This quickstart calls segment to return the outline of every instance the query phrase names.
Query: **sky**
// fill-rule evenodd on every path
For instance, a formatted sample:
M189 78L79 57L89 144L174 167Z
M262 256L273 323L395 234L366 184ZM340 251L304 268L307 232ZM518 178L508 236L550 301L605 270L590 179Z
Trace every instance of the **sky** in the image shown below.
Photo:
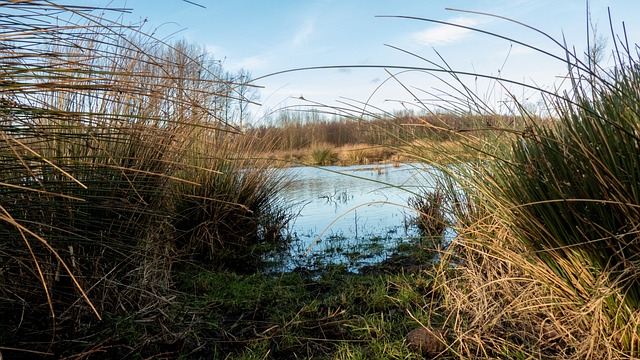
M587 8L585 0L514 0L510 1L402 0L387 1L377 0L252 0L114 0L110 4L134 9L126 17L132 22L146 20L147 27L159 37L169 41L183 40L205 47L213 57L221 61L225 70L234 72L243 69L251 74L260 90L258 101L262 106L253 108L254 121L260 121L265 115L282 108L320 104L342 108L392 111L405 109L418 110L423 106L433 111L456 104L457 92L452 86L455 80L445 73L429 71L407 71L392 67L436 68L445 64L456 70L508 79L549 90L562 87L567 71L563 62L511 41L469 30L428 21L393 17L408 16L455 23L502 35L545 50L563 58L565 51L542 34L504 19L448 9L468 10L503 16L532 26L560 41L564 39L579 55L585 51L587 35ZM613 46L607 12L610 7L615 30L620 34L623 21L631 44L640 37L640 22L634 21L640 12L640 3L636 0L591 0L589 4L590 17L598 35L607 38L608 50ZM538 100L537 92L506 82L497 82L473 76L463 76L462 81L482 99L498 107L509 108L509 94L535 106ZM278 74L283 71L315 66L336 66L336 68L294 71ZM611 62L609 55L602 62Z

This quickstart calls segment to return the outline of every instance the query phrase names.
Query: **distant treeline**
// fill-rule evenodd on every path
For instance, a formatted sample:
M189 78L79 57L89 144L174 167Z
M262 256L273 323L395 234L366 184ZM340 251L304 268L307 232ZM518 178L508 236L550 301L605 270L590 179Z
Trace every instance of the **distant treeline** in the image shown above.
M503 128L521 128L524 122L521 117L493 115L460 115L451 113L435 114L422 114L402 113L392 116L369 119L339 118L331 118L315 112L281 112L273 124L257 126L246 130L247 134L260 139L274 150L288 150L304 148L320 143L324 143L340 147L341 146L357 144L371 144L396 146L408 141L419 139L428 139L438 141L444 141L453 140L462 133L480 129Z

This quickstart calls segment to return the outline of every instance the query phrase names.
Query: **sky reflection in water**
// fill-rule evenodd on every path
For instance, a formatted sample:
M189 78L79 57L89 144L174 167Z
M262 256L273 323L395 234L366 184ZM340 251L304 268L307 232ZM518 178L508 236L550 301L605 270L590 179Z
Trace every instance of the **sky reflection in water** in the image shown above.
M411 226L410 219L415 216L414 212L406 207L408 198L434 187L433 170L423 164L402 164L398 166L384 164L373 165L314 167L302 167L282 169L292 174L293 182L284 195L284 199L294 214L299 214L289 228L290 233L295 241L291 249L291 262L287 267L292 268L302 265L309 266L312 256L302 256L311 247L310 254L320 256L327 262L363 265L380 261L389 254L387 250L417 234L415 227Z

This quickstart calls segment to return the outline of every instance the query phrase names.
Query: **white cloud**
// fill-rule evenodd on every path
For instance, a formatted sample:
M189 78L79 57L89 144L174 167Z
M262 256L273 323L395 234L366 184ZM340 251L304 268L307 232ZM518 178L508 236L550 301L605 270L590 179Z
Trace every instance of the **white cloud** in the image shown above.
M442 24L422 31L417 32L412 34L412 39L419 44L432 46L448 44L459 41L465 37L471 30L449 25ZM475 26L479 24L477 20L471 18L460 17L448 20L448 22L460 25L471 27Z
M205 65L213 65L216 63L220 63L225 66L227 55L231 53L227 48L211 43L204 43L203 47L205 52L207 53L208 59L214 61Z
M299 46L305 43L314 31L314 22L311 20L307 20L297 31L294 36L291 44L294 48Z
M259 56L252 56L243 58L236 61L230 61L224 64L225 69L232 71L237 71L243 69L253 72L263 69L269 62L269 56L265 55L261 55Z
M205 49L208 54L213 56L216 57L220 56L226 52L226 51L223 47L210 43L205 43L204 46Z

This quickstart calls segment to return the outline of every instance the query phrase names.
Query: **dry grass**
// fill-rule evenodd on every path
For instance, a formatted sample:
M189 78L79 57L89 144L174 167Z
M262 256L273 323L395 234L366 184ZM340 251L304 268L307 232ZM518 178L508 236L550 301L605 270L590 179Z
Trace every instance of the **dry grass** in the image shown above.
M393 161L397 161L396 152L391 148L384 146L379 146L364 144L355 144L341 147L337 149L337 151L340 165L356 165L373 164Z
M272 165L280 167L310 165L320 165L319 160L332 160L324 165L335 164L345 166L354 165L375 164L388 162L392 162L396 163L410 161L412 157L399 154L398 151L388 147L382 146L362 144L348 145L338 147L324 144L319 147L311 147L288 150L274 150L266 149L261 152L255 152L254 156L258 158L273 159ZM317 159L311 154L316 151ZM328 156L328 158L324 158L320 155ZM321 151L325 151L324 155Z
M38 2L0 2L0 8L11 14L4 18L0 59L3 87L0 96L0 239L0 272L1 342L42 350L49 342L97 322L88 310L93 310L95 315L125 313L155 318L169 302L175 269L188 261L200 261L200 267L224 266L227 259L238 253L248 271L267 241L279 242L278 232L287 220L286 213L276 206L278 192L285 183L268 171L267 162L250 158L255 145L235 129L224 115L243 85L218 76L222 72L201 48L182 43L164 44L137 29L110 21L110 11Z
M623 351L630 343L632 348L636 348L639 340L637 330L640 326L640 314L625 308L621 300L624 296L617 285L611 282L607 273L592 276L588 286L573 288L568 285L563 277L555 273L544 263L531 254L526 247L514 240L515 236L509 229L510 225L498 216L488 215L464 228L447 252L438 277L439 288L445 296L440 304L436 305L447 315L448 342L452 353L461 358L493 358L628 359L638 357L637 350ZM563 265L567 271L577 271L570 262L580 259L564 259ZM610 311L625 318L611 318ZM448 267L449 261L453 261L454 268Z
M345 146L341 147L338 152L339 161L341 165L357 165L370 164L372 161L373 151L378 149L375 147L369 146L365 144L354 144L356 145Z
M455 144L439 147L437 142L415 142L402 144L414 158L434 162L443 173L444 182L451 185L446 193L455 212L457 237L443 256L437 283L444 299L432 304L444 316L450 355L460 358L577 359L634 359L640 357L640 283L638 273L640 240L638 236L640 199L638 190L640 135L640 68L634 46L616 37L614 65L604 70L588 52L586 60L556 40L566 57L555 57L567 65L571 91L554 93L540 89L546 109L555 118L543 121L514 96L510 99L518 105L518 127L502 122L460 131L449 130ZM453 104L469 104L468 112L481 114L488 119L509 120L495 115L490 105L482 102L482 96L461 91L450 96ZM450 80L443 80L446 86L468 90L458 74L445 63L441 68L451 76ZM436 131L446 131L446 127L438 126Z
M405 156L419 161L432 163L443 164L454 162L466 162L478 159L481 156L475 145L471 148L469 143L463 139L457 140L435 141L427 139L413 140L410 144L402 146L398 152L406 154Z
M308 158L308 162L312 165L320 165L318 166L333 165L338 159L338 154L334 146L326 143L317 143L312 145L309 149Z

